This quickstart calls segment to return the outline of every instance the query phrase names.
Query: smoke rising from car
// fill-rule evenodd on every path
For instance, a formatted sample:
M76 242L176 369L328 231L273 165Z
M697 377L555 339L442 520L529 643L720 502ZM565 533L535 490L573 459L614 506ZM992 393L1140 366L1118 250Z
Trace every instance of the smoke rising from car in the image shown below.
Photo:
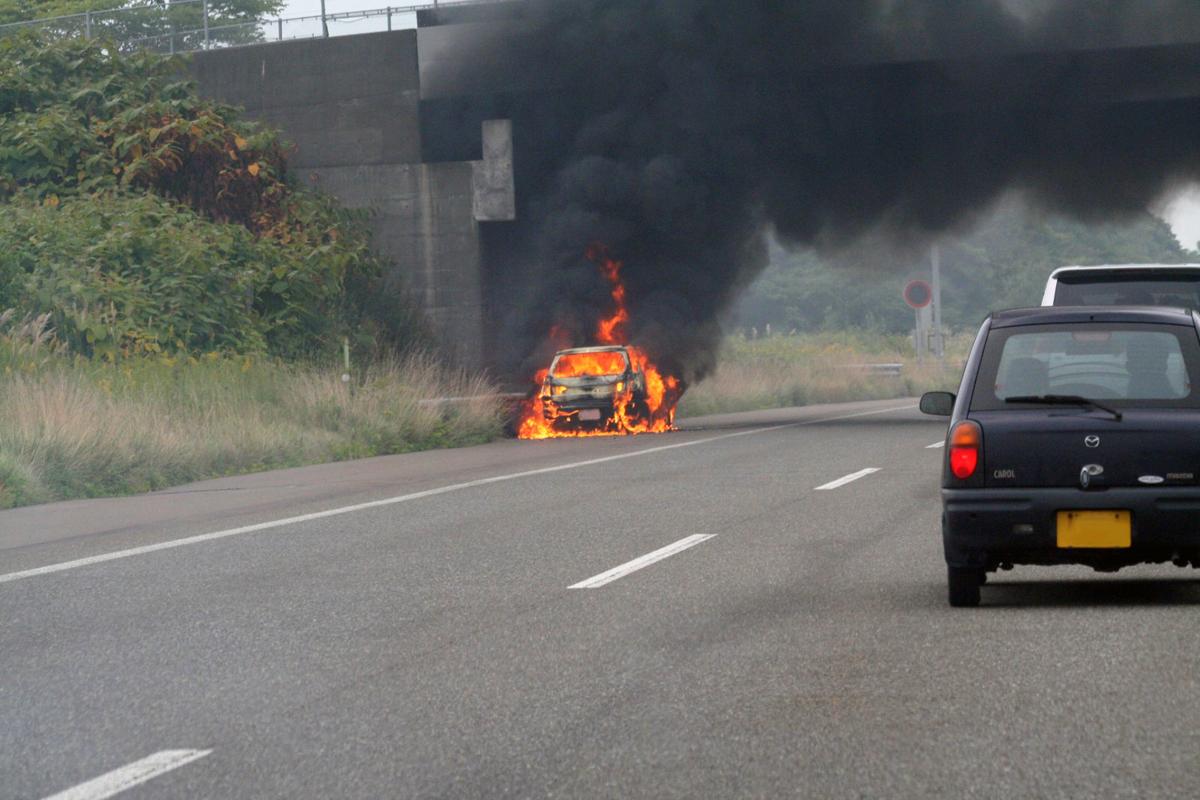
M1098 221L1142 210L1176 182L1200 176L1200 92L1167 90L1186 83L1199 58L1169 47L1151 52L1144 45L1200 40L1200 4L1189 0L743 0L530 0L515 68L544 82L547 89L487 102L513 117L520 220L513 229L491 236L488 253L504 276L499 294L512 307L499 338L517 344L503 366L518 373L545 364L550 326L572 331L577 346L609 310L606 284L585 253L600 242L624 263L632 340L691 382L712 370L719 338L721 313L766 264L766 236L772 232L784 242L823 246L848 242L868 231L911 243L966 222L1006 190L1019 189L1050 209Z

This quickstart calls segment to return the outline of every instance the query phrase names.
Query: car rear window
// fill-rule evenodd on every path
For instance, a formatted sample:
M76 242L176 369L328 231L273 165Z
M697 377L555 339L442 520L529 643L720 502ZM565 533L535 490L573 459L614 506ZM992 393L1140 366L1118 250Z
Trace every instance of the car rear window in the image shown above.
M552 376L560 378L586 376L618 375L624 373L628 363L625 353L621 351L602 351L590 353L568 353L560 355L556 360L551 371Z
M1200 393L1194 392L1195 375L1200 374L1200 347L1194 329L1189 326L1093 322L1084 324L1062 324L990 330L970 407L981 410L1013 408L1004 401L1010 397L1050 394L1076 395L1120 406L1171 407L1200 407Z
M1054 296L1054 305L1146 305L1178 307L1200 309L1200 274L1189 279L1161 279L1142 277L1115 277L1108 279L1094 275L1082 275L1060 276Z

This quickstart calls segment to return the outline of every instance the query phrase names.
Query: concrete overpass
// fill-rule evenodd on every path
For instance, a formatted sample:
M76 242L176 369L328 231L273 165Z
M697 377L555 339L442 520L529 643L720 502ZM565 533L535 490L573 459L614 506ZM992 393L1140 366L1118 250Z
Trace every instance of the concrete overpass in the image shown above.
M552 78L519 74L514 67L523 41L517 6L496 5L468 12L427 14L416 30L270 44L196 54L191 67L203 93L246 108L248 114L278 126L299 147L292 163L304 180L339 197L347 206L372 209L376 247L394 265L393 286L406 285L426 311L448 352L469 368L498 364L500 319L522 314L521 300L500 290L508 279L503 265L490 258L486 241L516 219L519 185L514 185L511 128L505 117L503 97L555 90ZM918 46L884 53L858 53L853 60L813 68L822 103L836 113L840 104L861 101L864 86L886 88L888 110L900 109L917 125L999 104L1021 112L1036 111L1036 103L1069 101L1073 107L1130 115L1166 108L1200 116L1200 31L1178 30L1168 43L1082 41L1078 46L1054 51L925 53ZM1012 90L1003 97L974 95L975 77L1001 70ZM1072 86L1072 97L1062 99L1038 90L1050 81ZM465 60L465 52L486 53L486 63ZM472 101L482 95L502 98L486 104Z

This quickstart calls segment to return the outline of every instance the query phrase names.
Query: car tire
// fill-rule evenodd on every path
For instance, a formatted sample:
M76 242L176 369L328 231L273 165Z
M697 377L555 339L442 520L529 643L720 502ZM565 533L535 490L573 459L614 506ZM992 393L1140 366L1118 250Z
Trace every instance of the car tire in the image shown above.
M981 597L980 587L982 583L983 569L948 566L947 570L948 580L948 596L949 604L953 607L974 607L979 605Z

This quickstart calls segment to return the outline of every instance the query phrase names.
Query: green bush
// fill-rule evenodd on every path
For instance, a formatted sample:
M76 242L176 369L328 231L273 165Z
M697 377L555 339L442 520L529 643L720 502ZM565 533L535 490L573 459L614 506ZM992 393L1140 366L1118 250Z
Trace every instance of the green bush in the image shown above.
M110 45L81 39L52 40L22 33L0 39L0 309L14 307L24 314L50 312L60 337L77 355L111 358L143 354L263 353L295 358L330 349L348 335L361 353L427 344L421 319L400 291L381 292L383 265L372 255L362 214L341 210L332 200L289 183L286 145L276 132L244 120L235 109L198 97L179 59L144 54L120 55Z
M295 354L330 333L340 310L342 283L346 270L363 266L352 264L356 254L303 252L267 238L256 237L240 225L210 223L188 209L158 197L120 192L68 197L53 205L18 198L9 204L0 218L0 308L18 308L24 313L49 313L59 337L75 353L109 358L150 353L170 354L219 352Z

